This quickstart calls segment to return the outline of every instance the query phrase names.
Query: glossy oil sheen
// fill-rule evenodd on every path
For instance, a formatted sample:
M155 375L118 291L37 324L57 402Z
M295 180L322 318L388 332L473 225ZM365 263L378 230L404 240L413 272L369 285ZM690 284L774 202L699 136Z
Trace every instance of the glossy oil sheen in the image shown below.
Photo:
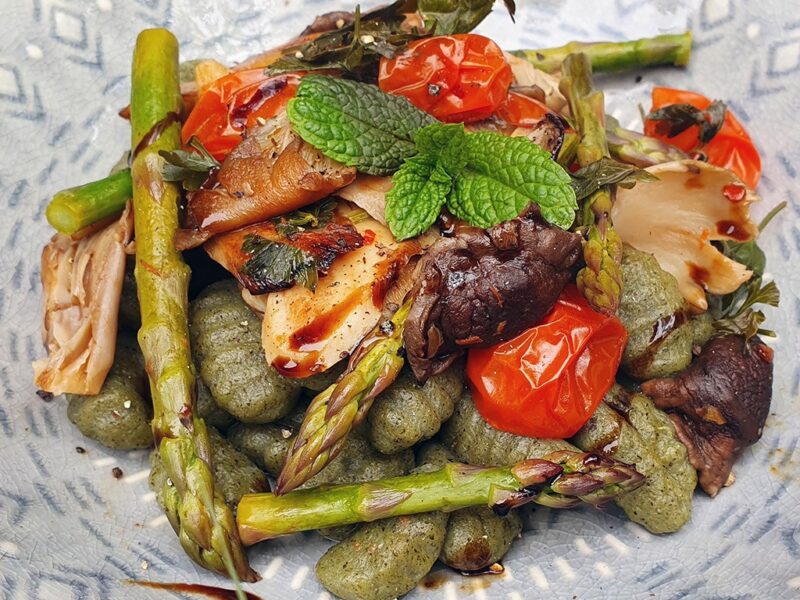
M78 598L113 600L164 600L169 592L129 586L127 579L185 582L231 588L230 582L203 572L188 559L148 492L146 452L113 453L81 437L67 419L64 399L42 401L31 384L30 359L40 357L38 264L40 247L52 234L43 217L44 206L54 191L103 177L129 144L129 129L116 112L128 103L131 49L138 30L167 24L180 38L182 58L239 59L300 32L317 13L352 7L355 1L245 0L0 0L0 273L0 597L43 600ZM670 598L709 600L716 598L795 599L800 588L800 334L800 229L800 146L798 41L800 4L783 0L688 0L565 0L561 2L519 2L516 26L499 7L479 29L506 49L555 46L571 40L636 38L694 26L695 51L688 70L660 69L600 78L610 111L626 126L639 127L638 103L648 106L653 83L693 89L729 101L763 154L762 204L754 208L757 222L776 203L787 199L791 206L770 224L760 241L783 294L781 309L768 311L767 326L780 332L775 349L775 400L762 439L745 453L735 470L737 482L712 501L697 494L691 523L677 534L655 538L630 525L613 510L535 511L527 524L532 528L503 561L506 574L475 579L435 572L428 581L443 581L411 592L411 600L477 599L544 598L548 600ZM312 568L329 543L314 533L267 543L251 552L253 564L264 580L247 588L262 598L317 600L322 592ZM125 473L119 481L110 472L116 465Z

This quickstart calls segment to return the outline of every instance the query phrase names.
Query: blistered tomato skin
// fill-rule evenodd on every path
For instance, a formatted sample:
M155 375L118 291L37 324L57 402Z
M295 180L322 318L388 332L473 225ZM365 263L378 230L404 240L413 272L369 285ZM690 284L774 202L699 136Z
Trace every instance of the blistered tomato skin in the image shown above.
M574 286L567 286L549 315L539 324L513 339L490 348L471 350L468 356L467 374L474 391L475 404L484 419L495 428L522 436L563 439L572 436L588 419L613 383L627 338L625 329L616 317L608 317L592 310Z
M722 127L710 142L700 149L709 163L718 166L732 170L752 189L756 187L761 175L761 161L760 156L748 133L735 116L728 110ZM700 94L684 90L662 87L654 87L652 94L652 105L651 112L673 104L688 104L705 111L711 103L710 99ZM692 126L672 138L659 132L659 122L647 118L645 122L645 133L688 152L692 152L698 145L698 126Z
M261 68L231 73L215 81L199 98L182 128L182 140L185 145L193 135L197 137L208 151L218 160L222 160L239 143L246 128L254 126L259 118L268 119L280 112L294 95L299 84L299 76L291 74L268 77Z
M407 50L390 59L382 58L380 64L379 87L384 92L405 96L414 105L444 122L471 122L486 119L505 101L512 78L512 71L501 50L492 40L476 34L458 34L426 38L409 44Z

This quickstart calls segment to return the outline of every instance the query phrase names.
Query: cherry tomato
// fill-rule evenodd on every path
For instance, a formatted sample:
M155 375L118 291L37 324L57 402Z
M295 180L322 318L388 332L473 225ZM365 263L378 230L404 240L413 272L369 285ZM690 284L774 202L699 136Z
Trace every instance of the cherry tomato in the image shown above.
M412 42L405 51L391 59L381 58L378 87L385 92L406 96L411 103L442 121L449 122L469 122L482 120L490 117L505 99L512 80L512 71L498 45L488 38L474 34L458 34L447 36L437 36Z
M524 436L550 438L567 438L575 434L590 417L613 383L627 339L627 333L620 320L594 311L574 286L567 286L553 309L540 324L507 341L490 348L469 350L467 364L467 375L473 387L476 406L485 420L495 428Z
M495 112L495 116L508 124L517 126L528 127L535 125L549 113L553 113L545 104L518 92L510 91L504 101Z
M759 154L746 130L732 113L728 110L722 127L715 137L700 150L707 156L709 163L732 170L751 188L755 188L761 176L761 160ZM652 107L651 112L672 104L689 104L703 110L707 109L711 102L707 97L697 93L670 88L656 87L652 93ZM693 126L671 138L657 131L658 121L647 119L645 125L645 134L658 138L687 152L693 151L698 145L698 127Z
M299 81L298 75L282 75L271 77L264 76L264 70L259 68L231 73L215 81L198 99L182 128L182 139L185 144L192 136L196 136L213 156L220 161L241 141L244 130L256 124L258 118L270 118L279 112L295 94Z

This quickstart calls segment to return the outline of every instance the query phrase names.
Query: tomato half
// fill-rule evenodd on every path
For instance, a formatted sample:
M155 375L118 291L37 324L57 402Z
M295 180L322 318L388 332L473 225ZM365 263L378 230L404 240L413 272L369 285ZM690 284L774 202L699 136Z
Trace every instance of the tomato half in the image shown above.
M442 121L449 122L469 122L487 119L505 99L512 80L512 71L499 46L488 38L474 34L458 34L447 36L437 36L412 42L405 51L391 59L381 58L378 87L385 92L405 96L411 103Z
M494 113L496 117L511 125L526 127L534 126L549 113L553 112L543 103L524 94L518 92L510 91L507 97Z
M707 156L709 163L732 170L751 188L755 188L761 176L761 161L760 156L747 131L729 109L722 127L715 137L700 150ZM652 105L651 112L672 104L688 104L705 111L711 103L710 99L700 94L683 90L655 86L652 93ZM645 133L688 152L692 151L698 146L698 126L693 126L671 138L658 132L658 121L647 119L645 123Z
M490 348L469 350L467 364L467 375L474 391L473 397L479 411L486 421L495 428L524 436L548 438L567 438L575 434L589 418L613 383L627 339L627 332L618 318L595 312L574 286L567 286L553 309L540 324L524 332L513 339Z
M300 78L293 74L268 77L264 74L264 70L259 68L231 73L215 81L198 99L182 128L182 139L185 144L192 136L196 136L213 156L220 161L239 143L246 128L254 126L259 118L268 119L281 111L295 94Z

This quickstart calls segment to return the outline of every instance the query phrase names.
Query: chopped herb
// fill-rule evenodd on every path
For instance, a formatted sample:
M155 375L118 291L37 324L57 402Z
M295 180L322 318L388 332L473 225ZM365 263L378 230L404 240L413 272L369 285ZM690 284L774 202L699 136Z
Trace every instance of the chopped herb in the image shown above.
M447 35L457 33L467 33L476 27L491 11L494 0L397 0L390 5L361 14L358 6L355 11L353 21L335 30L325 32L305 44L288 48L283 56L267 69L270 74L293 71L310 71L328 69L341 69L364 77L376 68L381 57L391 57L412 41L435 34ZM406 26L407 15L417 13L423 18L424 29ZM513 18L515 7L513 0L504 0L504 4Z
M633 187L637 181L657 181L658 177L638 167L620 162L607 157L603 157L572 174L572 185L578 201L589 197L603 186L616 185L629 189Z
M719 333L742 335L748 340L758 334L768 336L774 336L774 332L760 328L765 319L763 312L754 308L757 304L763 304L774 307L779 306L780 294L774 281L762 285L762 277L754 277L751 281L741 286L734 292L722 298L713 311L717 318L714 325Z
M314 291L316 287L318 278L316 259L309 253L285 243L270 240L254 234L246 235L241 250L251 257L240 269L241 275L259 283L259 287L287 288L296 283Z
M276 230L282 237L291 237L309 229L318 229L326 226L332 219L337 204L336 200L328 199L317 203L304 209L297 210L281 216L274 219Z
M205 148L198 138L193 136L187 144L195 150L160 151L159 154L166 160L162 170L162 176L166 181L175 182L180 182L186 191L194 191L200 188L210 175L211 171L219 168L220 164Z
M707 144L713 139L723 126L727 110L725 105L722 101L714 100L705 111L688 104L674 104L663 107L646 115L648 119L660 122L655 127L659 134L672 138L695 125L699 127L699 147Z

